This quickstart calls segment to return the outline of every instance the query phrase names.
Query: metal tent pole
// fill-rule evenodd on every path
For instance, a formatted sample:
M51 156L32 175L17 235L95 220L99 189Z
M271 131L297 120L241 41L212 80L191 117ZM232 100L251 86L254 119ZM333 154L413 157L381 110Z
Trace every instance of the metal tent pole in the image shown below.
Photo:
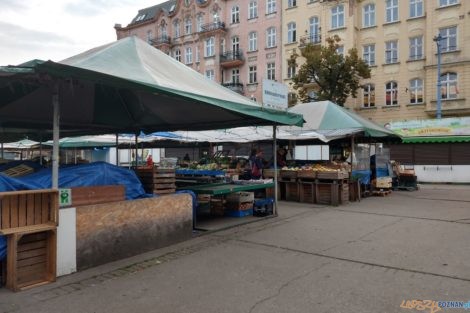
M135 166L137 169L138 163L138 133L136 133L135 136Z
M119 166L119 152L118 148L119 142L119 134L116 134L116 166Z
M52 164L52 188L56 189L58 188L59 152L59 125L60 121L59 98L59 86L57 81L54 86L52 98L53 112L53 141Z
M276 146L277 148L276 137L276 127L274 124L273 129L273 153L274 159L273 157L274 163L274 199L273 214L277 216L277 208L278 190L278 184L277 165L277 151Z

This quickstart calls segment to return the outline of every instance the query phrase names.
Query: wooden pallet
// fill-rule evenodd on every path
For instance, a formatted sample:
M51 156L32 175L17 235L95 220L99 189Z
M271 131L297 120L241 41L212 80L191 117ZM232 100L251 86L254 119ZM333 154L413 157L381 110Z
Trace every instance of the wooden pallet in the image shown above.
M373 192L372 190L372 195L375 196L384 197L390 194L391 194L392 191L390 190L374 190Z
M10 177L17 177L22 176L33 173L34 171L34 169L26 165L22 164L8 169L2 172L4 174Z

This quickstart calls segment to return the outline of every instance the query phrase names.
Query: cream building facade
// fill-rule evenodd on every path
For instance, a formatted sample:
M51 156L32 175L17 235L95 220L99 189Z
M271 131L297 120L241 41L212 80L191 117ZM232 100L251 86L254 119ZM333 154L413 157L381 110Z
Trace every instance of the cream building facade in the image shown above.
M289 66L288 61L293 52L300 54L302 47L309 43L316 44L325 44L325 39L337 34L342 40L342 50L346 51L354 47L363 58L371 67L371 78L362 82L364 89L359 91L357 99L349 98L345 106L381 124L393 121L436 118L437 96L437 45L433 39L439 34L444 38L440 41L442 54L441 78L442 112L443 117L470 115L470 1L466 0L333 0L283 0L283 52L282 75L284 83L291 84L290 77L295 74L295 69ZM298 64L302 64L303 60L299 57Z

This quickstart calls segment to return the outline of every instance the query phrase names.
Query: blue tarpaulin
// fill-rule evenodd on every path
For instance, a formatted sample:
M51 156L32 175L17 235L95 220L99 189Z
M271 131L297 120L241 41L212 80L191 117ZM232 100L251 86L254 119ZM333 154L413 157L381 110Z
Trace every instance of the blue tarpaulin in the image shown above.
M126 192L126 200L147 197L140 181L134 172L131 170L123 168L104 162L96 162L94 163L70 166L60 168L59 173L59 188L65 188L91 186L110 185L124 185ZM0 175L0 191L32 190L33 189L46 189L51 188L51 169L47 168L31 174L16 178L9 177L4 175Z
M2 261L5 257L6 256L7 244L6 237L4 236L0 236L0 261Z
M361 184L367 185L370 184L371 171L369 170L353 170L352 173L352 177L357 179L360 183Z

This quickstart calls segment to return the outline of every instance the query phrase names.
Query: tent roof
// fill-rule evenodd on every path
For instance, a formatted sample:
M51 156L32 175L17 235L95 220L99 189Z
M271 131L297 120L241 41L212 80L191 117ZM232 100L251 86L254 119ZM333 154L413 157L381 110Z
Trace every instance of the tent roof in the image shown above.
M303 131L310 130L314 130L325 136L333 138L338 138L343 137L357 133L364 132L365 136L372 137L399 137L393 132L344 108L329 101L322 101L318 102L312 102L299 104L289 109L290 112L304 115L305 123L300 129ZM286 128L284 129L298 129L296 128Z
M58 63L50 61L44 62L32 62L32 67L0 68L0 122L3 128L35 129L50 129L52 117L52 86L58 81L59 98L61 109L61 135L66 136L89 134L128 132L135 133L141 130L147 133L158 131L217 129L244 126L270 125L275 124L301 125L303 120L301 115L268 109L214 82L135 37L130 37L87 51Z

